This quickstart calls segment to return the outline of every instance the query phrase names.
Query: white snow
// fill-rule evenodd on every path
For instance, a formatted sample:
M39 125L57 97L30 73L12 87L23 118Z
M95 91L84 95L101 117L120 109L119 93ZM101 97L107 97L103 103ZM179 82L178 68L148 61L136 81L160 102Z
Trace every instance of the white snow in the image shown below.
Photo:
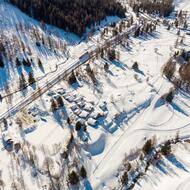
M116 51L120 53L120 57L118 61L109 62L109 71L106 73L104 69L105 59L98 59L89 63L93 71L98 82L97 86L94 85L91 79L86 72L86 64L75 70L85 79L82 80L77 76L80 85L76 87L68 85L67 80L62 80L45 94L41 96L23 110L8 119L13 123L5 131L3 123L1 127L2 132L1 136L6 136L6 139L11 138L14 142L28 143L32 146L30 151L36 148L36 154L39 160L39 167L43 169L45 155L42 151L42 145L48 148L50 157L55 161L55 166L51 173L55 174L59 172L59 155L65 150L69 140L71 132L74 136L81 154L79 157L87 170L88 177L87 182L81 182L79 189L84 190L97 190L118 188L118 175L119 169L125 156L137 148L141 148L148 138L156 135L158 143L162 142L167 139L174 138L177 132L183 137L190 137L190 120L189 116L190 112L190 96L186 93L179 90L176 92L174 100L172 104L168 104L160 98L162 95L166 94L173 85L162 76L162 69L164 65L175 51L184 48L190 50L190 36L186 36L185 45L179 46L177 50L174 46L177 36L177 29L171 29L169 32L166 27L160 23L153 35L136 38L130 36L130 50L120 45L116 46ZM176 145L174 153L177 161L183 165L186 170L175 165L176 163L164 158L166 164L165 168L167 172L166 174L157 168L152 166L148 171L147 176L143 177L134 187L135 190L155 190L159 189L166 190L171 189L184 190L189 189L190 172L190 145L186 142L185 145ZM99 37L99 32L96 33L91 41L77 44L79 39L72 35L67 37L65 32L51 26L48 26L50 30L60 31L61 38L53 36L71 45L68 46L70 55L68 61L64 55L59 59L53 54L47 58L42 55L38 55L46 63L44 74L38 69L33 72L43 79L38 82L38 87L41 87L47 83L49 79L54 78L70 65L85 52L92 47L96 47ZM38 184L31 175L31 168L27 166L23 169L15 170L16 164L22 155L21 150L14 161L13 156L3 149L2 144L0 154L1 159L0 163L1 177L6 184L5 190L11 189L10 185L15 176L23 176L28 189L41 190L43 185L49 184L48 178L44 175L40 175L41 185ZM20 20L29 22L40 28L39 24L19 11L14 7L5 3L0 2L0 26L5 26L4 31L15 33L14 24ZM59 96L63 98L64 106L53 114L51 110L51 100ZM13 96L12 103L13 106L30 96L35 90L31 88L25 98L21 93L17 93ZM186 10L190 11L189 0L176 0L177 10ZM77 120L85 124L87 128L86 132L81 130L77 132L74 129ZM12 106L3 99L0 108L2 114ZM10 81L14 79L16 84L19 82L15 79L17 74L10 70ZM130 69L136 60L140 66L138 71ZM63 165L66 172L67 166L73 164L75 158L69 158L71 163ZM23 123L23 127L19 128L16 117L20 118ZM5 80L5 71L1 69L2 80ZM115 17L110 17L111 20L120 21ZM68 115L71 121L71 125L68 125ZM17 19L8 20L13 16ZM102 22L102 29L106 23ZM181 35L185 34L185 31L181 31ZM18 85L13 84L13 89ZM51 73L50 71L56 69L56 71ZM69 189L66 185L64 189ZM35 47L32 51L36 52ZM6 92L2 89L3 94ZM103 39L100 44L104 42Z

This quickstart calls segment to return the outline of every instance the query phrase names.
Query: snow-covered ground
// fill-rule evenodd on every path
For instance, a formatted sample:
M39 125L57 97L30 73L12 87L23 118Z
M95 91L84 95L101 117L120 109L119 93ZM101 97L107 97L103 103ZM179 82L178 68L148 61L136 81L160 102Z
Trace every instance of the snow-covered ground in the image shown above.
M0 178L5 184L4 190L13 189L13 182L22 185L19 189L46 189L51 182L47 172L46 158L51 158L51 173L54 179L61 173L63 177L60 183L64 183L64 189L69 189L65 180L70 169L77 168L81 164L85 166L88 178L72 189L93 190L103 190L120 189L118 183L119 169L125 156L134 150L143 146L146 140L156 135L158 143L175 137L177 132L183 137L190 138L190 98L188 93L177 91L173 103L168 104L160 98L168 92L173 85L161 74L164 65L175 51L184 48L190 51L190 36L186 36L184 44L175 49L175 42L177 38L177 30L172 28L169 32L160 22L156 31L146 37L142 36L138 38L130 37L129 43L130 49L120 45L116 46L116 50L119 54L119 60L113 62L103 59L91 60L89 64L82 65L74 71L79 85L69 85L67 80L63 80L52 88L46 93L8 120L8 128L1 127L1 133L2 139L10 139L23 145L19 152L7 152L1 144L0 158L1 156L0 167L1 173ZM174 150L175 160L164 158L164 169L151 166L146 175L142 177L134 187L135 190L154 190L161 189L165 190L172 189L182 190L189 188L190 154L190 144L186 143L173 146ZM65 63L66 55L58 59L54 53L47 58L39 54L34 54L35 58L39 56L41 60L46 62L45 73L41 74L39 70L34 71L39 77L46 76L38 85L44 84L48 78L55 76L58 72L50 74L48 68L56 69L56 62L58 71L67 66L63 63L69 64L89 48L96 45L99 34L95 34L92 41L69 46L70 57ZM9 18L15 16L13 22L24 19L40 28L39 24L23 14L15 8L7 4L0 4L0 18L5 26L5 33L11 32L15 33L9 23ZM71 133L77 141L69 158L69 162L61 160L60 155L68 146ZM52 99L56 99L61 96L65 105L54 113L51 110ZM177 9L190 11L189 0L176 0ZM87 129L78 131L74 129L77 121L86 124ZM80 41L73 36L67 40L63 30L60 34L63 41L68 43L72 40ZM86 70L90 66L95 76L97 85L94 85L92 78ZM3 100L0 107L1 112L6 111L10 105ZM21 99L21 93L13 95L13 105ZM135 71L131 68L135 61L139 63L139 70ZM10 71L10 80L15 79L14 71ZM33 164L31 155L35 155L35 165ZM110 66L107 72L104 67L106 63ZM71 118L71 124L68 123L67 117ZM185 35L185 31L181 31L181 36ZM18 127L21 120L23 127ZM118 19L111 17L111 21ZM37 52L35 46L32 51ZM38 176L34 175L37 169Z

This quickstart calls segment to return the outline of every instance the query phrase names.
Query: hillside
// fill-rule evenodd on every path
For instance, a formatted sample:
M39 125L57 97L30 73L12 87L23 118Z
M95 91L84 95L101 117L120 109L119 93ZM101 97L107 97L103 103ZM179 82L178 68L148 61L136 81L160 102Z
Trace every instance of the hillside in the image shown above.
M181 190L189 190L190 168L190 94L190 44L190 9L189 0L174 0L175 7L169 16L164 17L153 11L149 12L148 7L136 9L130 4L137 1L120 1L125 8L125 17L107 16L85 39L47 23L36 20L19 9L6 1L0 0L0 139L0 189L8 190L160 190L176 189ZM155 9L160 8L160 1L151 1ZM40 6L40 0L32 6ZM161 11L168 10L165 6ZM63 2L55 0L58 4ZM89 4L89 10L93 12ZM30 0L21 2L26 3Z
M36 19L58 27L63 29L69 32L73 32L81 36L83 35L86 30L86 27L93 28L93 26L99 23L100 25L100 21L106 18L106 16L118 16L122 18L125 17L125 9L121 5L114 0L69 0L71 1L65 0L52 0L54 1L44 0L39 1L37 0L30 0L26 1L20 0L11 0L10 2L32 17Z

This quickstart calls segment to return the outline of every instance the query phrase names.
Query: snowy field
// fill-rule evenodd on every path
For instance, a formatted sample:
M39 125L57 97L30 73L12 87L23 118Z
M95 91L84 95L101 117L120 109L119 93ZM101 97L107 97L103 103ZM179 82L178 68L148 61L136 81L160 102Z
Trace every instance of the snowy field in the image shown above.
M190 97L188 93L180 90L176 91L172 104L167 103L160 98L174 86L162 74L163 66L176 51L184 48L190 51L190 36L186 35L186 31L181 30L181 36L185 35L184 43L175 48L175 42L178 37L176 28L169 30L160 21L155 32L149 35L136 38L130 36L128 48L118 44L115 48L119 55L119 60L111 61L101 58L92 60L78 68L74 72L78 83L72 86L66 80L62 80L46 93L12 117L8 119L6 129L2 123L1 132L2 141L12 139L14 143L22 143L21 150L10 152L4 149L4 143L0 147L0 180L4 185L5 190L17 189L28 190L45 190L51 187L52 178L58 184L56 180L60 174L59 183L64 184L64 190L69 188L67 182L66 177L72 168L77 169L83 164L87 171L87 179L81 181L79 185L69 189L92 190L117 190L122 189L118 184L121 168L125 156L143 146L147 140L156 135L158 145L166 140L174 138L178 132L181 139L188 139L190 135ZM99 34L94 35L88 43L82 42L73 35L67 36L64 32L49 26L51 30L60 31L59 35L52 34L54 39L60 39L68 45L69 56L58 50L59 56L47 49L40 51L29 37L15 30L15 21L25 19L41 30L39 24L26 16L12 6L0 2L0 24L4 34L13 33L23 38L24 43L30 43L35 61L39 57L45 64L43 73L39 68L34 69L35 76L44 77L38 84L39 86L48 82L48 78L57 74L56 70L62 69L90 47L97 45ZM190 184L190 143L186 142L172 145L173 156L162 158L162 165L157 166L151 165L146 174L134 186L134 190L166 190L170 189L183 190L189 190ZM12 97L11 103L1 102L0 111L4 112L8 110L10 105L25 98L20 92ZM190 5L189 0L176 0L176 9L190 11ZM52 102L58 98L62 98L64 106L52 113ZM12 79L17 83L18 72L14 68L8 74L9 83ZM67 160L60 157L70 145L73 149ZM86 124L86 129L75 131L76 121ZM89 67L93 71L96 81L96 86L92 77L87 71ZM132 69L134 62L138 62L139 70ZM31 93L36 90L31 87L27 93ZM76 143L70 143L72 134ZM110 18L110 20L118 21L118 18ZM106 72L105 68L106 64L110 65ZM2 69L0 76L5 76ZM12 83L12 88L15 88L16 84ZM6 93L1 85L2 93ZM9 18L15 18L10 22ZM51 175L48 172L51 167ZM4 186L0 183L0 189Z

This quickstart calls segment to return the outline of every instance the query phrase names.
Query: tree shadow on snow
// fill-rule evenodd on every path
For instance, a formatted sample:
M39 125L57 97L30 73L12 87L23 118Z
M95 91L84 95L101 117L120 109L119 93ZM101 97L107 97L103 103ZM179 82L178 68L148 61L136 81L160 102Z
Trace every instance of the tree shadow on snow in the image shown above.
M147 41L153 39L159 39L160 37L160 33L157 31L152 32L154 33L148 33L147 35L143 35L145 34L138 36L140 37L136 37L140 40Z
M6 70L6 66L5 68L0 68L0 90L6 89L6 88L8 85L8 81L10 77Z
M181 113L186 116L188 117L189 115L182 109L176 104L174 103L169 104L173 107L173 109L180 113Z
M113 64L117 67L123 70L126 70L126 65L125 65L121 62L119 60L115 60L111 62Z
M184 164L178 160L174 154L172 154L166 157L168 161L169 161L175 166L178 168L187 172L189 172L186 168Z
M158 108L164 105L165 105L165 100L164 100L161 98L159 98L156 102L154 106L154 109Z
M85 189L86 190L93 190L93 189L89 180L87 178L84 183Z
M166 175L169 174L169 173L166 168L167 167L163 160L162 160L158 161L158 163L156 165L156 166L160 171Z
M62 127L63 127L63 123L62 118L60 111L61 110L56 110L58 111L53 112L53 116L56 122Z
M142 75L145 76L144 72L143 71L139 69L138 69L133 70L137 73Z

